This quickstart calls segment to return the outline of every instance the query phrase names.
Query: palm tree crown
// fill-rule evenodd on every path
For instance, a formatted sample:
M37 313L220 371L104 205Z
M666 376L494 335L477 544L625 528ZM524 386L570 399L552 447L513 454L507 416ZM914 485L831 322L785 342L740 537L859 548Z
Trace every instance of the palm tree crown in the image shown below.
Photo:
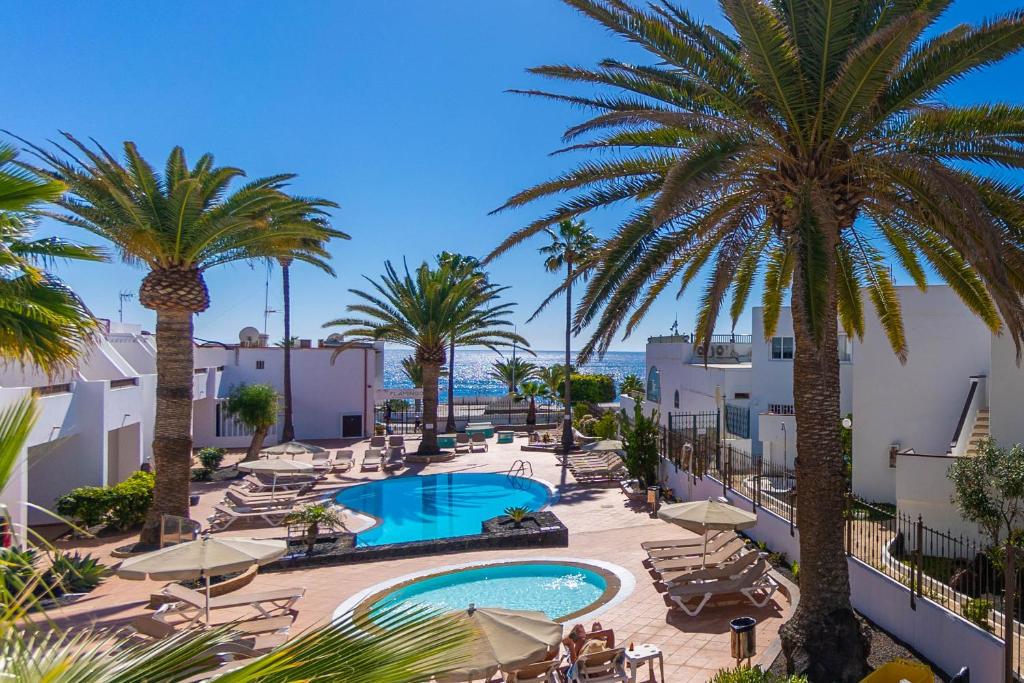
M509 394L513 393L520 382L531 379L535 376L537 369L535 364L517 357L494 361L491 368L488 372L488 377L501 382L507 387Z
M538 76L601 87L592 97L537 90L518 91L583 107L596 114L565 132L566 152L603 152L559 176L512 196L502 210L563 194L557 207L510 235L489 258L556 224L623 201L633 210L603 247L573 321L577 331L594 322L596 331L579 356L604 353L620 332L628 336L668 286L680 294L704 277L695 329L696 343L707 345L726 300L734 322L743 312L758 272L764 275L764 331L772 336L786 292L790 292L796 348L793 364L797 436L797 484L806 503L796 509L801 548L801 601L781 633L787 659L813 680L858 681L865 674L867 640L850 606L848 570L843 553L843 479L839 422L838 327L854 337L864 334L864 298L875 308L893 350L903 360L908 352L898 297L887 265L894 259L922 289L930 268L995 332L1007 330L1020 351L1024 327L1024 188L981 175L985 166L1024 168L1024 107L1007 104L956 106L936 100L943 86L1020 50L1024 43L1024 12L1018 10L979 25L927 33L952 0L719 0L729 32L706 25L669 0L656 1L640 9L625 0L566 0L567 4L648 52L647 65L606 58L595 68L553 65L531 69Z
M60 281L43 269L58 259L100 261L105 258L98 248L78 245L58 238L31 239L35 214L45 202L57 200L65 188L62 183L43 178L15 165L16 153L12 147L0 144L0 358L5 361L30 362L48 373L70 367L96 329L96 322L79 298Z

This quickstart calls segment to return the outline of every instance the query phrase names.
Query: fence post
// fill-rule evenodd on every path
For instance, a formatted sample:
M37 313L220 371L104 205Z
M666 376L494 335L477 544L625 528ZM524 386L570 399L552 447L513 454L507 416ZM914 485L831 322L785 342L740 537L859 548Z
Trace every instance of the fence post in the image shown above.
M845 494L845 551L847 556L851 555L852 543L852 532L853 528L852 521L852 495L848 490Z
M1014 671L1013 650L1016 639L1015 634L1016 630L1015 621L1016 582L1015 551L1013 543L1008 539L1006 543L1005 560L1005 569L1004 606L1004 627L1003 625L1005 679L1006 683L1014 683Z
M726 494L727 490L732 488L732 449L731 444L727 444L725 454L725 466L723 474L723 497L727 497Z
M915 555L916 561L916 593L918 597L922 597L923 571L923 523L922 516L919 514L916 524L916 551Z

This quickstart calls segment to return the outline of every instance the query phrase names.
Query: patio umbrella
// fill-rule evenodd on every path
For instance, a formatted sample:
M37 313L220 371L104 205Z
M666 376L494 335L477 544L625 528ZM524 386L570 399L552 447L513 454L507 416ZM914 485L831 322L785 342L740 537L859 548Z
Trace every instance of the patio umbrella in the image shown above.
M664 506L658 510L658 518L670 522L704 535L704 555L706 555L708 532L712 530L734 531L749 528L757 524L756 514L741 509L733 505L708 499L707 501L695 501Z
M593 443L583 445L580 449L591 452L610 451L618 452L624 450L623 442L619 440L604 439Z
M477 608L471 604L469 608L443 617L463 621L468 624L476 636L473 642L474 652L469 661L462 666L443 675L445 680L469 680L491 674L499 667L506 672L541 660L553 649L559 646L562 638L562 625L553 621L542 612L503 609L499 608Z
M327 450L318 446L297 441L288 441L290 442L281 443L274 446L262 449L259 454L265 454L273 456L289 456L324 453Z
M124 579L141 580L148 578L156 580L174 580L205 579L206 607L205 614L206 621L209 625L210 576L242 571L255 564L262 565L282 557L288 551L284 540L268 540L244 538L213 538L204 534L200 539L175 545L124 560L116 570L116 574Z
M295 474L310 474L314 472L312 464L293 460L277 458L266 459L240 463L236 466L240 471L244 471L256 473L261 472L273 475L272 496L276 491L277 480L279 475L284 474L288 475Z

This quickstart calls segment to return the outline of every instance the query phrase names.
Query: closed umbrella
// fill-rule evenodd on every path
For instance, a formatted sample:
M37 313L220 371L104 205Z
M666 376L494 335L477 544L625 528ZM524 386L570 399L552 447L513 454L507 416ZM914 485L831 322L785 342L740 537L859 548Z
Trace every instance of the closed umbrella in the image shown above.
M118 576L132 580L142 580L148 578L156 580L176 580L205 579L206 606L205 616L209 625L210 576L243 571L255 564L262 565L282 557L287 551L286 541L242 538L214 538L204 535L198 540L178 544L125 560L115 571Z
M468 609L441 618L465 621L475 634L473 644L474 652L469 661L462 666L444 675L445 680L470 680L492 674L498 668L508 671L543 660L548 653L559 646L562 638L562 625L553 621L542 612L493 608L476 608L471 604Z
M290 441L260 450L260 454L264 454L272 456L287 456L321 454L327 450L318 446L297 441Z
M687 529L704 535L704 554L706 555L708 532L714 530L737 531L755 526L757 521L756 514L741 509L733 505L709 499L705 501L696 501L664 506L658 510L658 518L673 523Z
M242 462L237 465L238 470L256 473L261 472L273 475L272 496L276 491L278 475L311 474L315 471L312 464L293 460L277 458L270 459Z

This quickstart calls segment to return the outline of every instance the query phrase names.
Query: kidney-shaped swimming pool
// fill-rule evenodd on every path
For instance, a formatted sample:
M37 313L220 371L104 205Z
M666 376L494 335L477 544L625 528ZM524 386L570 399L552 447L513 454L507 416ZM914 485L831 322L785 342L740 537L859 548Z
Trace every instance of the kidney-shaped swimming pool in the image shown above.
M353 486L338 493L335 499L339 504L378 518L381 524L357 535L357 545L370 546L453 537L480 533L482 521L501 515L507 507L524 507L536 512L550 503L550 490L542 482L522 477L511 477L498 473L449 473L421 476L404 476Z

